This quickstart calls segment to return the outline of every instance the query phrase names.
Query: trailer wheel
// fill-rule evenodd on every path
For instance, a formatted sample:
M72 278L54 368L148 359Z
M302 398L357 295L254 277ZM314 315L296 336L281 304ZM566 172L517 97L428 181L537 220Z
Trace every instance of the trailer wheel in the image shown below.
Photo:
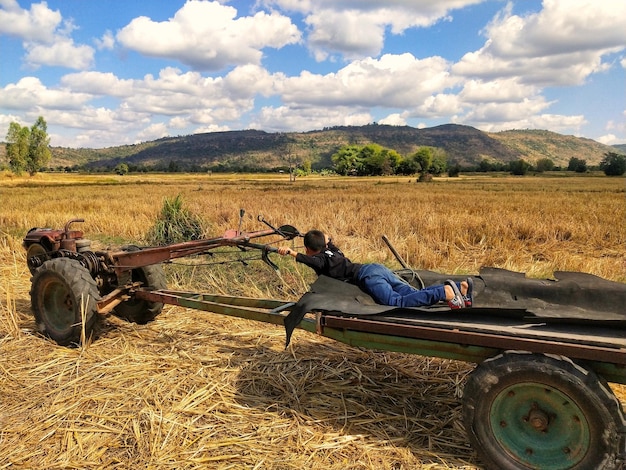
M113 311L115 315L128 321L140 324L145 324L155 319L161 312L163 308L163 303L159 302L152 302L132 298L119 304ZM167 288L165 273L161 264L141 267L134 269L130 272L130 278L121 280L120 285L130 281L142 283L143 287L149 290L158 290ZM130 245L123 248L126 251L137 251L141 249L134 245Z
M41 267L37 269L32 279L31 292L31 303L34 315L39 331L52 339L60 345L67 346L80 344L84 323L85 338L89 338L98 319L97 308L97 303L100 299L97 285L90 272L77 261L69 258L56 258L45 262Z
M472 445L488 469L517 470L530 469L559 470L616 469L618 456L624 444L625 421L621 405L606 383L593 372L583 368L564 357L520 352L508 352L482 362L469 377L464 390L463 409L465 427Z

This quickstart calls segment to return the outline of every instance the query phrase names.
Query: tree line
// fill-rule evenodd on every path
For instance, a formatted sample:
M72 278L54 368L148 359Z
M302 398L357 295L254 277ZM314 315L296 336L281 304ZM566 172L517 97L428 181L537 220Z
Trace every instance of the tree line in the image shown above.
M462 168L457 163L449 164L445 149L427 146L419 147L416 151L406 156L401 156L398 152L374 143L363 145L345 145L331 156L333 168L329 170L341 175L368 176L403 175L438 176L446 172L450 176L458 176ZM11 121L6 138L6 156L9 168L17 175L27 172L31 176L44 169L51 159L50 139L47 133L47 123L41 115L31 127L23 126L16 122ZM117 174L123 175L132 172L154 171L177 172L183 171L202 172L240 171L254 172L263 171L256 168L242 168L231 162L221 162L208 167L195 165L192 169L177 161L170 161L168 165L148 168L120 161L113 170ZM463 171L490 172L509 172L515 175L524 175L531 171L540 172L557 170L552 160L548 158L540 159L533 165L523 159L505 163L483 159L475 168L463 168ZM626 156L613 152L607 152L598 167L608 176L620 176L626 174ZM280 171L288 170L290 174L305 175L311 173L311 161L300 162L296 165L292 160L286 166L271 170ZM579 173L584 173L590 170L585 160L573 157L569 161L567 170ZM78 171L80 167L62 168L62 171ZM95 171L108 172L112 170L104 168Z

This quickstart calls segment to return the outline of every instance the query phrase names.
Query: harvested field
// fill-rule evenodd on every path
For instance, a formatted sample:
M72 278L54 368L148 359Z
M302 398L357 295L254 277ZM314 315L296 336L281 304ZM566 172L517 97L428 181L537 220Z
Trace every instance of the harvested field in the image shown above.
M303 231L316 227L329 232L350 258L400 267L380 238L385 233L410 266L447 272L474 274L483 264L524 272L533 277L549 277L557 269L587 272L626 283L626 179L601 177L555 178L468 177L417 184L407 178L302 178L291 185L285 177L182 175L101 176L39 175L34 178L0 177L0 468L30 469L111 468L188 469L198 468L323 469L475 469L481 466L465 439L460 413L464 377L473 369L473 364L411 355L356 349L298 330L286 351L282 328L170 306L152 323L140 326L107 316L94 341L70 350L37 335L30 309L30 281L20 240L31 226L61 227L72 217L85 217L85 235L99 245L140 244L159 211L163 198L181 194L188 208L203 218L207 235L218 235L238 224L239 208L245 208L244 230L262 229L255 217L260 214L277 225L288 223ZM166 266L170 288L294 300L305 292L313 274L283 257L280 277L260 262L206 265L200 260ZM626 408L626 385L611 385Z

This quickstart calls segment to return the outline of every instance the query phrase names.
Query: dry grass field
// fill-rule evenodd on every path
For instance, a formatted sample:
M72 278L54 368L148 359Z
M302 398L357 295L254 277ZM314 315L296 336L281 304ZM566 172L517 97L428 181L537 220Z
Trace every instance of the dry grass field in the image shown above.
M0 175L0 469L94 469L98 468L193 469L475 469L481 465L467 443L460 419L462 382L474 365L441 359L356 349L298 330L286 351L283 328L168 306L156 320L146 325L129 324L114 317L106 318L95 341L70 350L36 335L29 299L30 281L21 239L31 226L61 228L69 218L82 217L85 236L103 246L143 242L165 199L181 194L186 208L203 218L207 237L238 226L240 208L245 209L244 231L265 228L255 218L260 214L276 225L291 224L303 232L313 227L327 231L352 260L382 262L395 269L400 266L380 238L384 233L411 267L445 272L476 274L481 266L494 266L527 273L531 277L549 277L559 269L585 272L626 283L626 179L601 177L464 177L417 184L410 178L376 178L358 179L307 177L290 184L287 175L147 175L105 176L41 174L31 178ZM261 262L204 265L196 261L166 266L169 287L207 292L295 300L306 291L313 273L282 257L280 277ZM614 391L626 407L626 386L611 384Z

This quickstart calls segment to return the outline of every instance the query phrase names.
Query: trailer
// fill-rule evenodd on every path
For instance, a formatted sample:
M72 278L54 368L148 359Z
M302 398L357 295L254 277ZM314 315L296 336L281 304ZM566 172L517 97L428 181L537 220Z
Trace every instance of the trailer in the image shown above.
M83 219L71 219L62 230L32 228L24 238L31 278L31 305L40 332L62 345L76 344L88 337L99 317L113 314L132 322L146 323L155 319L165 304L173 305L277 325L285 328L287 346L295 330L302 330L353 346L451 359L478 364L467 378L462 399L463 419L468 438L486 469L547 469L554 470L621 469L626 463L626 418L621 405L608 383L626 384L626 285L582 273L555 273L554 279L527 279L524 274L484 267L474 279L475 297L472 309L453 310L446 306L419 308L400 308L378 305L356 286L321 276L297 302L167 290L162 263L192 255L210 255L223 246L233 247L242 252L257 250L265 262L276 269L268 254L276 251L274 244L299 237L298 229L290 225L275 227L259 216L268 229L251 232L231 230L219 237L148 248L128 245L117 251L93 250L81 231L70 227ZM396 273L419 288L459 277L410 269L403 263L404 268Z

